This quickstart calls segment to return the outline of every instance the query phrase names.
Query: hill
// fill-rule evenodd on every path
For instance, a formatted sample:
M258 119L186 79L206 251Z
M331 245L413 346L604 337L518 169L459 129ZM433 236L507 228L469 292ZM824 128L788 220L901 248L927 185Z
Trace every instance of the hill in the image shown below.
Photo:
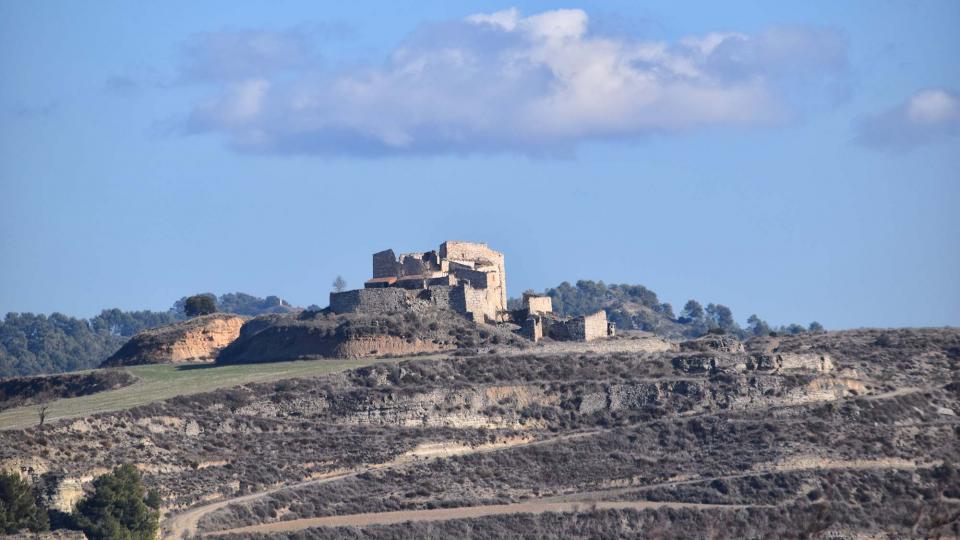
M182 307L184 298L178 301L167 312L141 311L122 311L118 309L106 309L91 319L76 318L57 313L49 315L26 313L8 313L0 323L0 378L7 377L67 372L95 368L120 349L129 338L142 331L177 322L185 318ZM242 293L230 293L218 297L219 310L247 316L255 316L265 313L283 313L300 311L274 295L262 298Z
M425 309L400 313L386 313L378 315L357 313L335 314L325 311L305 311L297 314L261 316L244 324L237 339L223 350L217 358L217 364L255 363L312 358L354 358L404 355L475 348L484 345L523 345L524 340L508 331L487 325L476 325L457 313L443 309Z
M517 349L502 345L478 355L386 362L328 375L247 384L3 433L0 466L29 468L31 477L49 493L48 504L68 507L78 487L98 471L122 462L135 463L163 498L163 531L169 537L219 531L231 538L462 536L492 538L526 536L790 537L921 536L955 534L960 482L955 466L960 460L960 331L953 329L864 330L739 339L713 335L653 350L589 351L600 343L570 344L572 353L539 346ZM322 361L177 370L177 365L134 368L173 369L184 378L177 385L224 370L330 364ZM609 344L627 344L653 338L627 334Z
M116 352L102 363L100 367L111 367L132 365L213 361L222 349L236 339L246 318L226 313L214 313L143 331L135 335Z

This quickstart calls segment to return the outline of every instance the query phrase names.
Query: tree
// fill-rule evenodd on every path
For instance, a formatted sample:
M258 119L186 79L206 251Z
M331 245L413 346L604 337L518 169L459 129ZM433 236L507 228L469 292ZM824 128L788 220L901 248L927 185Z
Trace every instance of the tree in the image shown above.
M702 305L695 300L691 299L685 304L681 314L681 321L685 324L702 320L704 316L704 311Z
M808 329L809 332L814 333L825 332L825 329L821 323L814 321L809 324Z
M707 305L706 312L708 317L715 326L726 331L736 330L737 326L730 309L724 305L711 303Z
M199 294L187 298L184 305L185 314L189 317L193 317L215 313L217 312L216 298L209 295Z
M95 479L93 483L94 492L78 503L73 515L76 525L92 540L111 539L154 540L158 529L159 511L150 505L158 505L159 497L152 495L148 498L139 473L131 464L124 464L112 471Z
M338 275L333 282L332 285L336 293L337 292L341 292L346 289L347 283L342 276Z
M747 319L748 329L753 336L763 336L768 335L771 331L771 329L767 322L762 320L755 313Z
M49 405L45 403L41 403L38 407L38 411L39 421L38 426L43 426L46 418L47 412L49 408Z
M14 472L0 471L0 534L13 534L25 529L35 532L45 531L49 529L49 522L46 512L36 504L36 497L27 481Z
M781 327L781 331L787 333L794 335L806 333L806 328L798 323L793 323L785 327Z

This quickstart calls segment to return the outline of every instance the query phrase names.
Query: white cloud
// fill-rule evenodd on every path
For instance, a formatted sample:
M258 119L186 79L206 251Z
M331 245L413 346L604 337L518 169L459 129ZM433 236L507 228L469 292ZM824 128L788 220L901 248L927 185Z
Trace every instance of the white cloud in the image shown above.
M940 141L960 134L960 97L954 92L944 89L927 89L918 92L903 102L877 114L867 115L858 119L855 124L856 140L866 146L883 149L907 150L915 147Z
M924 90L912 97L909 101L906 108L907 118L912 122L919 125L934 125L956 123L960 117L960 99L944 90Z
M675 44L590 34L588 14L580 10L555 10L524 17L515 9L488 14L474 14L462 20L424 26L409 35L384 62L370 66L323 70L289 61L286 50L299 62L305 57L300 51L259 38L255 47L234 35L223 39L207 36L203 41L214 45L211 53L194 50L190 56L197 59L186 72L198 79L229 78L235 79L214 98L198 106L191 116L190 130L220 132L244 150L281 153L366 154L473 152L569 153L584 141L639 138L655 133L677 133L712 126L758 126L781 122L792 106L785 98L784 81L793 78L816 79L841 73L846 67L846 42L835 31L797 27L774 28L754 36L736 33L717 33L686 37ZM295 76L271 77L268 67L275 60Z
M465 21L475 24L488 24L499 27L504 30L511 31L515 29L520 18L519 10L515 8L510 9L488 14L476 14L466 17Z

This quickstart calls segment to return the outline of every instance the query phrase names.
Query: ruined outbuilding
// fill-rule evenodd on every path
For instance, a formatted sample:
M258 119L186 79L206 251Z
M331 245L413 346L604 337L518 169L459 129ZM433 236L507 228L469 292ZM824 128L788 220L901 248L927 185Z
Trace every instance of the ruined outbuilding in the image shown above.
M592 314L574 317L562 317L552 311L552 300L550 296L525 293L523 299L523 308L511 312L511 319L521 326L521 333L529 339L536 342L546 337L559 341L588 341L614 335L615 331L614 323L608 322L605 310L600 310Z

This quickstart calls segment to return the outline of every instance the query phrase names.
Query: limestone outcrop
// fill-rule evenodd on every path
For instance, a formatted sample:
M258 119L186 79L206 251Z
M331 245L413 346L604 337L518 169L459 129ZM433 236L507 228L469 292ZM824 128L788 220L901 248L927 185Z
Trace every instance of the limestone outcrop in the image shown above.
M100 367L109 367L147 364L213 361L221 350L237 338L246 318L231 314L215 313L141 332L132 337L122 348L104 362Z

